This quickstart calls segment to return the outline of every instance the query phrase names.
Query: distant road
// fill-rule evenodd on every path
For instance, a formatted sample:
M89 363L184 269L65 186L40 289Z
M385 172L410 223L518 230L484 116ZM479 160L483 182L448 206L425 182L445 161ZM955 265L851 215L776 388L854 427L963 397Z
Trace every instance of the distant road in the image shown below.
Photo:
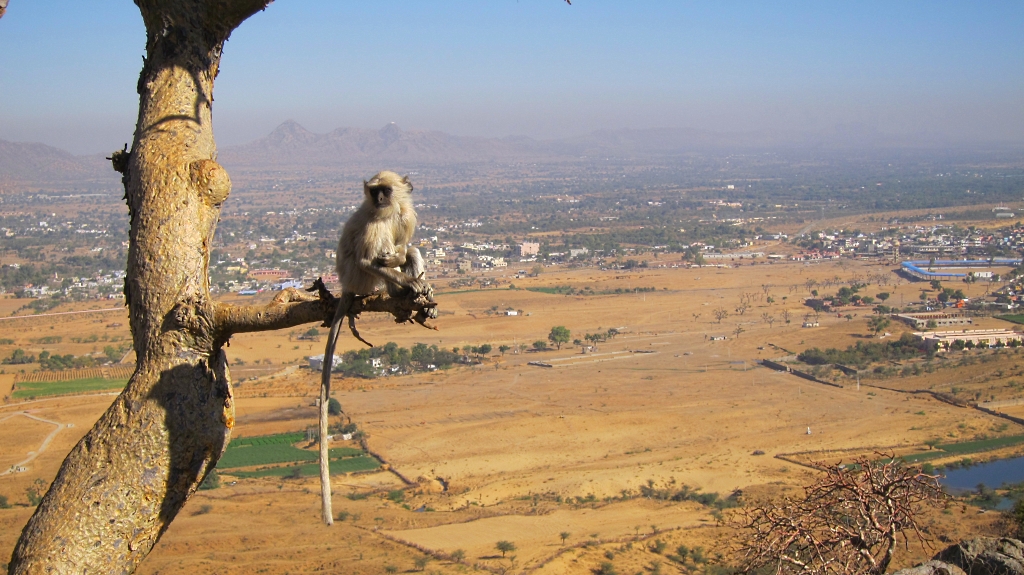
M20 412L9 415L1 420L2 421L19 415L25 417L41 422L54 425L56 427L51 433L46 436L41 445L37 450L29 452L27 458L13 465L6 471L0 472L0 476L12 473L19 467L23 467L35 459L45 451L53 439L61 430L65 428L64 424L54 421L49 420L24 412Z
M101 310L89 310L65 312L49 313L20 316L16 316L0 318L0 321L24 319L30 319L42 317L47 317L79 314L96 313L101 313L113 311L117 311L127 309L122 306L121 307L100 309Z

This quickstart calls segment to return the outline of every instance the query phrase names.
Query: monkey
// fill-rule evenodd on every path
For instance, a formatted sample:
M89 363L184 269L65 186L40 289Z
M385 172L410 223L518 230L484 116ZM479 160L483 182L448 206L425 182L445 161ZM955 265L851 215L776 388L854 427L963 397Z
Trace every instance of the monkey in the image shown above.
M362 203L343 226L336 254L336 268L342 292L326 343L322 372L320 403L320 468L322 492L323 518L327 525L333 524L327 442L327 423L330 382L335 347L342 320L348 316L350 330L361 342L371 345L360 337L355 329L354 318L349 313L357 297L370 295L384 287L393 298L414 294L431 294L431 287L423 278L425 267L423 258L416 247L408 245L417 226L417 217L410 194L414 188L408 178L389 171L382 171L364 183L364 198Z

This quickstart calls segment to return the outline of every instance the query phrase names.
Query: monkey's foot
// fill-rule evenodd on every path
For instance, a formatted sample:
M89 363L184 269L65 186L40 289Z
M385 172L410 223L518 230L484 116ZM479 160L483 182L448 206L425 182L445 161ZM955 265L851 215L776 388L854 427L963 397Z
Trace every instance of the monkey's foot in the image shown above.
M356 320L362 312L382 312L391 314L397 323L417 323L429 329L438 330L436 326L429 324L428 320L437 318L437 304L434 300L432 288L428 285L426 290L419 292L408 290L391 296L386 291L380 291L367 295L355 295L351 306L346 315L352 335L365 344L372 347L371 343L361 337L356 326ZM337 307L341 303L341 299L334 296L326 287L322 279L318 278L306 291L317 292L317 297L324 305L324 326L329 326L333 320Z

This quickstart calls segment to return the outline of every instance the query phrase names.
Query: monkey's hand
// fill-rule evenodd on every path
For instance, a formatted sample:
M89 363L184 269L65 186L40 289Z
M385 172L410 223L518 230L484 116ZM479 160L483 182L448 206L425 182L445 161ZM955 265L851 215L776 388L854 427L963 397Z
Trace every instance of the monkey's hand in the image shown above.
M384 253L374 259L374 265L379 267L392 268L400 267L406 263L406 258L401 254L387 252L389 253Z
M416 278L410 278L406 288L417 294L426 294L432 296L433 292L432 287L426 280L421 277Z

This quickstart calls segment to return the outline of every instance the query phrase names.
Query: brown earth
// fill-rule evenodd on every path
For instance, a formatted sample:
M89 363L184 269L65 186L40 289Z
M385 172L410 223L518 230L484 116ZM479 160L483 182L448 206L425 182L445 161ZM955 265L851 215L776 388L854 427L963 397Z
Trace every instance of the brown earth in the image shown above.
M648 268L626 272L548 268L539 277L512 280L519 289L438 293L442 314L437 332L369 316L360 319L361 334L372 343L511 346L545 339L552 326L565 325L575 337L619 327L623 333L584 355L572 344L553 351L497 354L475 366L404 377L337 381L336 394L349 417L367 433L369 446L405 477L442 478L449 490L434 494L425 486L406 489L401 504L383 497L402 485L394 474L380 473L337 478L334 508L350 515L333 528L320 526L316 480L225 480L224 488L197 493L141 569L142 573L336 571L378 573L387 565L408 571L422 548L439 555L463 549L467 559L498 570L510 562L493 548L499 539L515 542L515 570L541 566L544 573L584 573L612 555L620 573L670 561L649 548L660 537L669 547L703 545L710 555L726 552L726 528L716 527L711 507L631 498L606 502L647 484L687 486L726 496L735 490L776 492L812 482L816 471L772 457L778 454L849 449L839 458L874 447L918 447L930 439L1022 434L1022 426L929 397L867 387L876 384L901 389L974 385L982 394L1010 398L1016 355L1007 354L977 365L951 365L917 376L864 380L860 390L849 377L834 388L755 366L755 359L783 357L810 347L842 347L870 339L866 306L820 317L820 327L803 329L805 280L872 275L894 267L847 261L841 263L744 265L733 268ZM304 367L304 356L318 354L323 343L296 340L306 327L288 332L237 335L227 350L237 375L251 369L237 388L237 437L301 430L314 423L318 375ZM51 480L65 454L112 400L110 395L59 398L0 406L0 418L23 410L76 427L63 429L27 472L0 476L0 493L20 505L0 512L0 556L8 554L29 514L24 493L34 479ZM87 315L11 320L3 332L32 354L43 348L66 354L98 345L70 343L69 334L102 333L124 313L106 312L101 319ZM53 429L16 416L0 422L0 462L21 460ZM991 532L995 515L956 510L929 518L937 533ZM520 288L564 285L602 290L654 287L656 291L621 295L569 296L532 292ZM872 285L863 293L891 292L890 303L915 301L923 284L910 284L891 275L892 285ZM751 295L752 305L742 316L736 312L742 294L762 294L765 283L776 304ZM435 558L428 570L454 573L465 567ZM62 344L48 346L31 343L42 334L64 335ZM523 309L526 316L487 314L493 307ZM359 341L343 336L338 349L359 349ZM712 313L719 306L730 313L719 324ZM917 550L901 555L901 565L923 554ZM355 501L346 495L370 491L378 493ZM964 291L979 296L985 288L975 283ZM1010 325L998 320L984 320L978 327ZM782 308L792 310L791 324L780 319ZM888 329L897 338L905 329L895 324ZM108 330L126 338L126 326ZM771 326L761 318L766 312L777 320ZM571 547L589 539L598 542L588 547ZM572 534L563 548L558 533ZM555 367L530 366L536 360Z

